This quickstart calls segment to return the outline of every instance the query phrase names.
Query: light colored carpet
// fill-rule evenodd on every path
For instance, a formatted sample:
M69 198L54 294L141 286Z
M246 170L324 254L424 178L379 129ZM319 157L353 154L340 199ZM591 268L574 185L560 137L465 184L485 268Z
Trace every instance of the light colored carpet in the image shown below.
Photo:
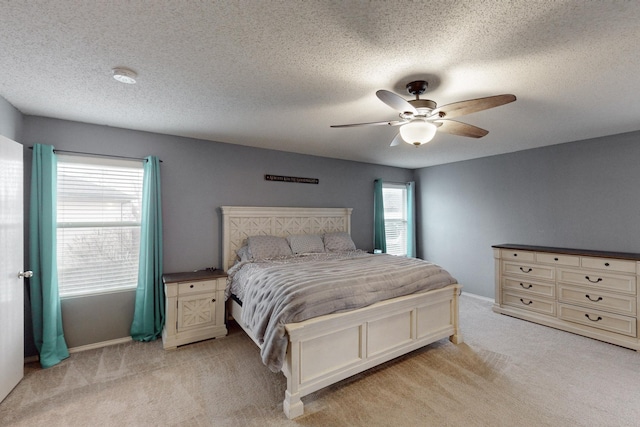
M229 336L182 347L175 351L163 351L161 342L145 343L134 342L74 354L58 366L43 371L37 364L26 365L24 379L0 406L0 426L148 426L171 425L208 426L602 426L640 426L640 353L493 313L490 302L462 295L460 311L465 344L456 345L444 340L303 398L305 414L295 420L287 420L281 410L286 381L282 374L271 373L260 361L257 348L239 328L231 327Z

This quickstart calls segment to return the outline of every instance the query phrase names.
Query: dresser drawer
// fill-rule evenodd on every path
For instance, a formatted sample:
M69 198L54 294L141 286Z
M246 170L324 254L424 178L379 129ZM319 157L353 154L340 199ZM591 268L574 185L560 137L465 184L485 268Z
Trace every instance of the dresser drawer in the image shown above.
M636 297L631 295L612 294L591 288L560 285L558 287L558 300L561 302L580 305L586 307L626 315L636 315Z
M579 256L559 254L547 253L536 253L536 261L542 263L554 264L558 265L571 266L577 267L580 266L580 258Z
M555 301L524 294L518 294L505 291L503 294L502 303L505 305L553 316L555 316Z
M564 320L589 326L595 328L626 335L633 337L637 337L637 331L636 318L613 314L591 309L585 309L575 306L562 304L558 303L558 317Z
M551 266L547 266L532 264L521 263L503 262L503 273L509 276L514 275L553 281L555 277L555 268Z
M198 293L205 292L215 292L216 288L216 280L207 280L203 281L196 281L179 283L178 288L178 295L185 295Z
M636 262L629 260L622 260L606 258L602 258L582 257L581 266L587 268L604 270L618 272L629 273L636 274Z
M502 288L506 290L512 290L529 295L553 298L555 295L555 285L551 283L546 283L527 280L520 280L508 278L503 278Z
M594 287L603 291L610 290L622 292L634 295L636 294L636 277L634 276L589 270L567 270L558 268L558 282Z
M513 250L501 249L501 258L505 260L523 261L527 262L531 262L535 261L535 256L534 252Z

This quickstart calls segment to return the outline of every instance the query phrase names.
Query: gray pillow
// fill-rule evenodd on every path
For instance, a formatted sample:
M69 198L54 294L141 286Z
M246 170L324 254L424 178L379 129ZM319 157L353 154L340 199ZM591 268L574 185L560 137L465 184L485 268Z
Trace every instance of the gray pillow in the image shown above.
M236 253L241 262L242 261L246 261L250 259L251 259L251 255L249 251L248 245L244 245L236 251Z
M259 259L270 258L280 256L292 255L293 254L291 249L285 238L274 236L251 236L247 238L250 254L253 259Z
M326 252L331 252L346 251L355 250L356 248L355 244L348 233L344 232L336 232L332 233L324 233L324 244Z
M321 236L312 234L302 234L298 235L291 235L286 238L294 254L309 253L317 253L325 251L324 244Z

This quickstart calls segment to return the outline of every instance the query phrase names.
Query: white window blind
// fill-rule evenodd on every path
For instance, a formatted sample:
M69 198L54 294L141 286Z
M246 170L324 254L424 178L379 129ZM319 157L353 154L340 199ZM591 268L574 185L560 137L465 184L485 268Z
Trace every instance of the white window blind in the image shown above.
M59 293L61 297L65 297L108 292L137 287L142 191L143 167L141 161L58 155L57 184L57 246Z
M386 250L388 254L403 256L407 256L407 192L406 185L400 184L383 183L383 192L384 214L386 241Z

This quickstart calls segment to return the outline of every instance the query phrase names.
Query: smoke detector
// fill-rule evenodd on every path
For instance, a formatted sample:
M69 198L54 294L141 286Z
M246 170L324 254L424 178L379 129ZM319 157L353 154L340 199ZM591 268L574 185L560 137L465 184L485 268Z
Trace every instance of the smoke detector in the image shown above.
M127 68L121 68L119 67L112 70L113 74L113 78L118 81L127 84L135 84L136 82L137 73Z

